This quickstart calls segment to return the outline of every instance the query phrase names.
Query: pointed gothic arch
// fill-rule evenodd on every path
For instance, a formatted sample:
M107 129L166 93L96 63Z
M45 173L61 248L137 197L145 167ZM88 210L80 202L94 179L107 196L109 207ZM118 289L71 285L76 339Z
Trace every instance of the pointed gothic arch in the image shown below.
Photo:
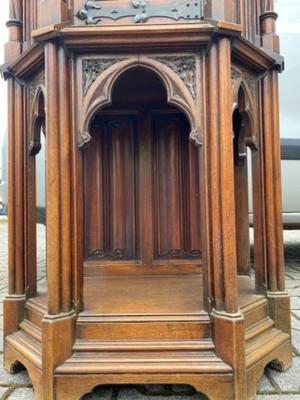
M181 68L168 63L168 58L166 57L166 63L161 59L157 59L146 57L131 57L133 58L122 60L118 60L112 65L111 65L94 80L83 99L82 112L79 123L79 131L78 146L83 147L91 140L90 130L91 122L96 113L103 108L111 105L113 88L118 80L124 72L132 68L139 67L149 69L155 73L162 82L167 92L167 100L168 104L173 105L185 114L189 121L191 127L190 138L197 145L202 145L201 124L199 113L195 113L195 102L198 102L197 96L196 81L193 82L195 75L196 61L194 58L194 63L186 63ZM189 64L189 78L186 77L186 72L180 72Z

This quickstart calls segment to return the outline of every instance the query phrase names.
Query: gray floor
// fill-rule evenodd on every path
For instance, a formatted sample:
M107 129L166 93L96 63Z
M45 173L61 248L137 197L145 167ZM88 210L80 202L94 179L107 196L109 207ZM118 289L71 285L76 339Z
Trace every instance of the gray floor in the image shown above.
M257 399L262 400L300 400L300 230L298 231L285 231L286 279L286 285L291 297L292 311L293 342L294 358L293 366L285 373L279 373L273 370L267 368L258 388L258 392ZM183 399L188 400L200 400L204 398L201 395L194 393L192 389L184 386L170 385L158 385L154 386L127 387L125 388L113 387L101 388L97 389L91 394L85 395L84 400L94 400L98 399L107 400L179 400ZM34 399L34 395L31 384L26 371L13 375L8 374L2 367L3 349L2 341L1 339L0 356L0 400L29 400ZM7 290L7 224L0 220L0 318L1 322L0 329L1 336L3 336L2 319L3 312L2 301ZM38 253L39 279L43 279L45 272L44 226L39 225L38 230Z

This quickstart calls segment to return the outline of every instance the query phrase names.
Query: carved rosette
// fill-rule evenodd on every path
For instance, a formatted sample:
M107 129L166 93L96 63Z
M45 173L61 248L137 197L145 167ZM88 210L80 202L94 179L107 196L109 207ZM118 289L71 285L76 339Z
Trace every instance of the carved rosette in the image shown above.
M84 96L86 95L88 91L91 86L95 81L103 72L116 63L125 59L113 58L111 59L84 59L82 63L83 81L83 90Z
M194 99L196 99L196 59L190 56L182 57L177 57L174 56L170 57L162 57L156 58L156 60L166 65L176 73L184 83L188 89Z

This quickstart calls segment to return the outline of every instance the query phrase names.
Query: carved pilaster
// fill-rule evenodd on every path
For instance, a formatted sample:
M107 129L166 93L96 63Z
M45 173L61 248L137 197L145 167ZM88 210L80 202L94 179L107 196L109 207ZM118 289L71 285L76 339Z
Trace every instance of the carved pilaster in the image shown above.
M208 63L209 101L209 140L206 151L209 152L210 162L209 174L210 188L209 199L210 207L208 211L210 214L212 230L211 235L211 254L214 278L214 291L215 307L219 312L224 310L228 313L235 313L237 308L236 246L235 221L234 177L232 135L232 104L231 57L230 40L223 38L213 44L210 50Z
M52 88L46 91L46 128L49 133L46 137L47 165L47 220L52 222L47 225L47 257L48 279L48 314L53 315L69 312L72 306L71 273L71 212L70 208L71 184L71 141L69 114L69 83L68 62L63 47L49 41L45 46L46 76L46 88Z

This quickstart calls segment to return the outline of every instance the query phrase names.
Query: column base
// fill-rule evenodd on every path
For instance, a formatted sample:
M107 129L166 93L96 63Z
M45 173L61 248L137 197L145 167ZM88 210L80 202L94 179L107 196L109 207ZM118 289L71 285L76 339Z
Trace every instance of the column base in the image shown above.
M244 316L239 312L234 314L213 310L211 315L213 322L213 327L212 325L214 341L216 349L216 354L234 370L234 399L247 400L247 386L246 377L245 354L245 349Z
M26 299L25 295L9 295L5 297L3 302L4 326L4 338L11 333L16 332L19 328L19 323L23 320L24 310L25 303Z
M42 365L44 386L43 391L43 399L54 399L54 370L67 359L72 356L72 350L75 339L75 327L76 315L73 311L67 314L51 315L47 315L43 317L42 324Z
M291 335L291 326L290 303L290 298L287 292L267 292L267 296L269 307L269 313L270 317L275 323L275 327L283 332L287 333L287 334Z

